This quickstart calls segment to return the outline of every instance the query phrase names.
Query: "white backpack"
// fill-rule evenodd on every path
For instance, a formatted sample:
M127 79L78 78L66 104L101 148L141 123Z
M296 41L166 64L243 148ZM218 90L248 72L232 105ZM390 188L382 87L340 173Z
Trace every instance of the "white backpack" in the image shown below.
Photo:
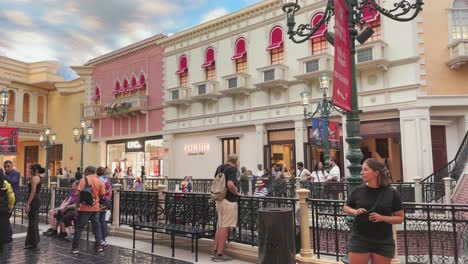
M224 174L224 170L228 167L222 168L223 165L222 165L218 167L218 168L211 185L211 199L215 201L221 201L226 197L227 191L226 182L226 178Z

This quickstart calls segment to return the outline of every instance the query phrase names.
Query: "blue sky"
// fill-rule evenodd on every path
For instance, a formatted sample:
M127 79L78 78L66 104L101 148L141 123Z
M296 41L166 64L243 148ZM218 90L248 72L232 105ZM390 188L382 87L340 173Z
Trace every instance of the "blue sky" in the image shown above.
M256 3L263 0L115 0L0 0L0 55L27 62L47 60L58 60L70 65L81 65L90 59L160 33L168 34L175 33Z

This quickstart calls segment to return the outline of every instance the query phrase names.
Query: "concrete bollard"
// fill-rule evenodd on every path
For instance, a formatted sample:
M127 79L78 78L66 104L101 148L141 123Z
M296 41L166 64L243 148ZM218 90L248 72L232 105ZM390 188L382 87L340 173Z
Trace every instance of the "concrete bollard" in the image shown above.
M114 184L112 187L112 188L114 192L113 199L112 218L112 227L118 227L120 222L120 217L119 219L120 211L120 191L122 187L122 185L120 184Z

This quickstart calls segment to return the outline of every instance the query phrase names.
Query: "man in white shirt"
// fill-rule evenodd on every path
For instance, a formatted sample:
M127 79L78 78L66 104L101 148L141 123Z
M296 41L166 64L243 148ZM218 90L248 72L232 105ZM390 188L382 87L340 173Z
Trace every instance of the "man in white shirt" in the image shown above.
M264 173L264 171L262 167L262 164L258 164L257 166L257 170L255 174L258 178L259 178L263 177Z
M333 159L330 160L330 165L331 169L328 176L327 181L334 181L339 182L341 178L340 173L340 169L336 163L337 162Z
M302 161L299 162L297 162L297 168L298 174L297 172L297 177L299 177L301 181L305 181L306 180L310 181L311 179L311 172L304 168L304 165Z

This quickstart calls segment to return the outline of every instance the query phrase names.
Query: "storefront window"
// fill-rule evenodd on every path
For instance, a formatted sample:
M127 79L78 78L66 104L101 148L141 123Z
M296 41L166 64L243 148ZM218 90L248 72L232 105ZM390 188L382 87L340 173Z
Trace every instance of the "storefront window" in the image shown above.
M269 157L265 157L265 165L271 171L272 175L276 175L284 165L287 171L294 173L295 167L295 133L294 129L289 129L285 130L269 131L268 133L269 145L266 147L269 149L264 152L268 153ZM274 166L275 171L272 170Z
M145 176L154 177L161 176L163 172L163 155L164 151L163 146L163 139L157 139L148 140L140 139L128 139L130 140L120 143L113 143L108 144L107 149L108 163L113 172L113 177L133 177L145 175Z
M227 139L222 139L222 154L223 152L222 163L223 163L227 162L227 158L229 154L237 154L238 156L238 161L240 161L240 155L239 157L240 149L240 142L239 138L225 138Z

